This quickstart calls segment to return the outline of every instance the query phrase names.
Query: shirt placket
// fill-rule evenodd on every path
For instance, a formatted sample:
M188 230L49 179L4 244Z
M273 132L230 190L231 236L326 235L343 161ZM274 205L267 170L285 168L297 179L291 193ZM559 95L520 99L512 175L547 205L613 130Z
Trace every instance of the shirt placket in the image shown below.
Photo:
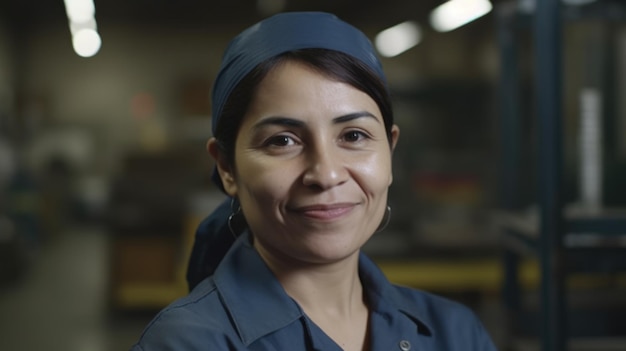
M404 316L400 315L391 316L387 315L382 315L378 313L372 313L370 320L370 331L372 351L422 351L429 350L428 345L428 336L420 335L417 329L417 325Z

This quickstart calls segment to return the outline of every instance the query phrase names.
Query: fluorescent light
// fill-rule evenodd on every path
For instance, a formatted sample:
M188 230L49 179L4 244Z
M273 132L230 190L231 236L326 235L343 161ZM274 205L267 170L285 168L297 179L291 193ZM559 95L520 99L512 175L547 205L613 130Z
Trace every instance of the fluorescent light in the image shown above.
M74 50L79 56L84 57L90 57L95 55L99 50L101 46L101 39L97 31L90 29L81 29L74 33L72 40Z
M93 0L64 0L67 15L70 21L76 23L80 23L88 21L94 17L95 13L95 6Z
M76 23L78 22L70 22L69 24L70 28L70 32L74 35L77 32L84 29L89 29L95 31L97 31L97 25L94 17L89 20L84 22Z
M396 56L417 45L421 40L422 35L420 27L416 22L411 21L407 21L384 30L377 35L375 39L375 44L377 49L382 56L389 57Z
M433 28L438 31L443 32L451 31L468 23L490 12L493 6L489 0L451 0L434 9L430 15L430 23Z
M72 35L72 43L74 51L81 57L90 57L95 55L99 50L102 44L100 36L97 30L97 26L95 18L95 6L93 0L64 0L66 12L69 22L70 31Z

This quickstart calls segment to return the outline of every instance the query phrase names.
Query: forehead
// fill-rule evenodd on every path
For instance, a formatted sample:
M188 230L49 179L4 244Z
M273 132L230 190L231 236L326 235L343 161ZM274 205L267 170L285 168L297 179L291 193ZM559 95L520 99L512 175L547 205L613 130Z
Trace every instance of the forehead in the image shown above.
M298 115L307 113L316 114L324 112L329 113L349 113L355 110L364 110L380 117L380 112L377 104L371 97L362 91L329 75L307 64L298 61L288 60L279 63L270 70L257 87L251 102L248 115L263 115L269 113L286 113Z

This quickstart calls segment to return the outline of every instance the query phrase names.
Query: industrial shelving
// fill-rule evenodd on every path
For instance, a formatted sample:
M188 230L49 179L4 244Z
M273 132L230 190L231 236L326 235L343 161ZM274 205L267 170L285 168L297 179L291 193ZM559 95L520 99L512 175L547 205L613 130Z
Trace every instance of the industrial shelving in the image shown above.
M518 267L522 258L530 252L537 257L541 273L540 288L540 342L542 351L563 351L569 348L567 289L567 275L580 272L626 272L626 210L597 207L586 208L567 203L565 196L562 107L563 97L562 30L568 22L591 18L609 21L622 21L626 19L624 5L614 1L601 1L580 7L566 5L557 0L503 2L497 10L498 29L501 58L500 88L502 139L502 211L494 216L502 231L505 244L504 263L505 268L504 295L508 308L519 310L521 302ZM519 69L521 50L518 35L521 31L529 33L532 40L534 80L531 89L534 100L534 110L530 111L536 122L536 200L537 206L532 210L520 210L519 191L522 152L522 104L519 99L522 92Z

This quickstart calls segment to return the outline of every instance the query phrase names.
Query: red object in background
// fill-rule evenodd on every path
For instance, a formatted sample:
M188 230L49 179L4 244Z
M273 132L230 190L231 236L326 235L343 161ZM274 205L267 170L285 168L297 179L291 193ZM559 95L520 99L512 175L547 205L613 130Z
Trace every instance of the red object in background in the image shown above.
M455 174L428 172L416 173L413 177L412 187L416 197L422 200L439 203L477 203L480 199L481 192L479 181L477 176L470 174Z
M152 94L145 92L141 92L134 95L131 99L131 104L130 108L132 117L136 119L145 119L153 117L156 109L156 105L155 100Z

